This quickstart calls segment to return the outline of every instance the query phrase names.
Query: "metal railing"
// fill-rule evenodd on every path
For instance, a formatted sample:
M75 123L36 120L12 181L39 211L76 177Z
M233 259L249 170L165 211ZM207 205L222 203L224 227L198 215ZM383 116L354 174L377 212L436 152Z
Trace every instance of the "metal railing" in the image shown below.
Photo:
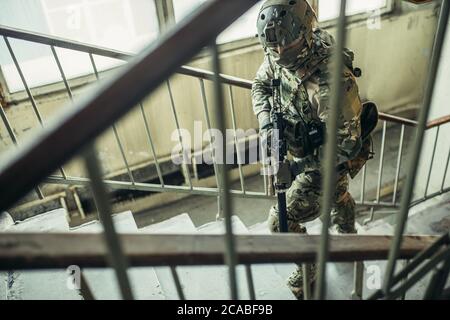
M366 222L373 221L375 209L386 208L398 209L398 196L402 158L404 152L405 132L405 127L413 127L417 126L417 121L391 115L384 113L380 113L380 118L383 122L375 200L369 200L367 194L366 167L363 168L360 191L360 196L356 203L360 206L369 208L371 212L370 218ZM7 45L10 55L19 74L26 92L39 123L43 126L43 122L39 107L30 89L14 50L10 43L9 38L19 39L31 42L50 46L55 61L58 68L68 96L72 99L73 94L55 48L64 48L87 54L92 67L92 71L96 79L99 80L99 72L95 60L95 56L111 58L127 61L133 58L132 54L85 44L77 42L2 26L0 26L0 33ZM182 165L183 174L186 179L187 186L171 185L165 183L162 169L157 154L157 150L151 133L149 121L142 102L138 102L142 121L160 184L136 182L122 143L115 125L111 126L129 181L125 181L113 179L103 179L110 189L158 192L176 192L219 197L219 188L193 187L188 165ZM382 201L381 197L383 176L386 134L389 123L401 125L400 141L398 148L398 157L395 176L392 201ZM191 67L181 66L176 72L199 80L199 92L203 106L203 111L207 130L212 128L206 95L205 80L213 81L214 76L213 72ZM245 141L238 141L236 135L234 143L236 152L240 185L241 190L231 190L233 196L248 198L271 198L266 181L264 193L247 190L243 168L245 162L241 159L245 146ZM234 105L233 88L251 89L252 85L251 81L227 75L221 74L220 81L227 86L228 96L232 125L233 130L237 130L236 113ZM89 185L89 180L83 177L70 176L60 167L61 176L48 176L44 181L50 184L77 185ZM166 80L167 93L170 101L170 107L176 128L181 130L180 123L170 81ZM430 122L427 129L437 128L450 122L449 116ZM424 198L417 201L423 201L435 196L450 191L443 185L442 190L438 193L427 194ZM213 161L216 183L218 187L218 171L216 161ZM9 132L13 128L4 115L4 123ZM183 138L179 134L179 144L184 147ZM39 197L43 198L42 191L36 187ZM258 137L250 137L247 139L254 139ZM185 149L181 154L186 155Z
M225 260L230 269L231 289L231 298L238 298L235 265L243 261L237 259L235 238L233 234L230 214L232 202L230 195L244 197L266 198L271 197L267 189L263 192L246 191L242 166L239 161L239 174L242 190L230 190L226 166L213 164L218 188L206 188L194 187L190 179L189 167L184 167L189 186L175 186L166 184L158 162L157 155L141 99L166 80L175 125L180 129L177 113L168 76L175 72L200 79L200 93L203 101L206 122L211 126L206 99L204 80L214 81L215 113L220 129L225 130L223 115L223 95L220 83L227 85L231 104L232 123L236 127L236 116L233 104L233 86L250 89L252 82L220 74L217 49L214 43L215 36L255 2L238 0L222 1L215 0L207 3L194 15L183 21L155 44L136 57L129 54L47 36L4 27L0 27L0 33L3 37L40 123L42 119L38 108L8 39L16 38L50 46L68 95L72 99L72 92L56 51L56 47L80 51L89 55L94 74L99 78L94 56L96 55L131 61L119 74L89 96L79 101L57 121L44 128L36 138L20 146L5 163L0 165L0 184L9 188L2 188L1 210L7 209L22 196L42 182L75 185L91 185L99 216L105 230L104 235L108 248L109 261L115 270L123 298L133 298L126 272L128 266L127 255L123 252L120 239L115 230L110 215L111 210L105 188L165 192L180 192L218 197L223 206L226 227L225 240L226 245ZM412 155L415 160L419 155L434 83L448 16L448 0L443 0L426 97L419 122L384 114L379 117L384 121L381 148L376 201L367 201L364 196L366 168L363 172L360 205L372 208L372 217L375 208L384 207L398 208L398 190L406 126L417 126L418 135ZM127 112L139 104L151 150L161 184L140 183L135 181L114 124ZM102 178L99 162L91 141L112 125L130 181L106 180ZM402 124L398 154L393 202L381 202L381 189L387 121ZM384 294L389 297L390 290L395 283L392 274L399 252L408 210L411 204L411 194L418 163L412 162L406 184L406 196L402 195L399 219L389 261ZM320 268L315 298L323 299L326 293L325 267L329 257L328 223L324 223L318 255ZM179 67L203 47L208 45L212 47L214 71L210 72L188 67ZM61 166L78 152L84 152L89 178L68 177ZM345 15L341 14L338 24L338 46L345 47ZM326 179L324 185L329 195L334 177L330 160L324 167ZM324 221L329 221L330 197L325 196L322 205ZM338 107L340 103L338 78L333 82L334 94L332 101ZM428 128L437 128L449 122L450 117L429 123ZM355 250L350 261L361 261L368 258ZM180 50L175 52L171 49L185 38L190 38ZM327 143L327 159L333 159L336 151ZM49 176L59 166L62 176ZM338 58L334 70L339 70L342 63ZM341 12L345 9L346 0L341 0ZM177 284L176 268L172 268L174 280ZM425 198L435 196L426 189ZM127 88L127 95L122 95L123 88ZM441 193L450 191L442 186ZM448 160L444 176L444 183L448 168ZM207 20L209 28L203 27ZM35 164L33 168L28 167L30 163ZM355 281L358 287L362 281ZM95 116L101 111L102 117ZM45 155L47 161L41 161ZM2 114L5 124L7 120Z

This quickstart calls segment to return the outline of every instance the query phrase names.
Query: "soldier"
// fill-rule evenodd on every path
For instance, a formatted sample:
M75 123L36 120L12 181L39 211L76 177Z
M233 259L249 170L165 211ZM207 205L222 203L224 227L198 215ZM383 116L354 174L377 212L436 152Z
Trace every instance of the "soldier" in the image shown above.
M329 112L329 97L330 93L329 64L334 44L332 36L317 27L317 19L315 13L306 0L268 0L263 5L259 13L257 25L259 38L265 53L265 59L258 71L252 87L252 99L254 112L259 121L261 134L270 135L272 128L270 113L272 100L271 80L277 78L281 80L281 102L286 114L311 123L325 123ZM303 234L307 232L304 223L314 220L320 216L319 206L321 194L321 160L323 156L323 146L319 146L306 155L297 153L296 142L288 137L288 146L297 167L302 168L287 192L288 231ZM337 168L342 168L359 154L362 146L360 118L362 107L353 67L353 53L346 48L343 53L345 60L345 69L342 77L345 92L340 117L340 125L337 134L338 143ZM339 233L355 233L355 202L348 191L348 170L341 170L338 175L332 215L332 223ZM299 300L303 297L303 278L301 266L288 278L288 285ZM279 226L277 206L273 206L269 214L269 226L272 232L279 232ZM315 266L311 265L312 272L311 283L315 280Z

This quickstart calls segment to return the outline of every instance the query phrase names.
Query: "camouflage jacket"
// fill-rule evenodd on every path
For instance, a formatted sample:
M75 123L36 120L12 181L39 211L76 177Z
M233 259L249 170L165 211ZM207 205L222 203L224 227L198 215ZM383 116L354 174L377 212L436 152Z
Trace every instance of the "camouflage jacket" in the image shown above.
M254 113L258 118L261 128L270 123L270 114L272 103L272 97L271 80L278 77L281 81L281 101L285 112L300 115L307 118L325 122L329 113L329 97L330 93L329 76L329 62L334 41L331 36L323 30L317 29L314 34L314 44L310 54L301 61L297 70L289 70L280 66L273 62L270 55L266 54L263 62L258 71L252 87L252 100ZM343 163L354 158L358 153L362 145L360 117L362 105L359 96L358 87L354 76L351 70L353 58L353 53L347 48L344 53L346 65L343 75L344 89L344 97L338 132L338 149L337 164ZM323 155L323 147L320 147L314 154L301 159L294 159L302 163L306 170L315 170L320 169L320 160Z

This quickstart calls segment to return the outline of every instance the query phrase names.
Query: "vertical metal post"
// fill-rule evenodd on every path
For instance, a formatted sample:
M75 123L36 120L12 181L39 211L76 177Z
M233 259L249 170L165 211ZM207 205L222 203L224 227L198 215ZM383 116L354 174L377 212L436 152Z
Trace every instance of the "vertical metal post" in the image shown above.
M16 136L11 125L10 125L9 121L1 103L0 104L0 115L14 145L17 146L18 146L18 141ZM44 199L44 195L38 185L35 189L35 191L39 199Z
M186 149L185 151L184 145L183 138L180 131L180 126L176 110L175 104L171 87L169 79L168 81L167 79L166 83L169 95L171 106L172 111L174 119L178 133L179 142L181 146L183 155L183 170L188 181L189 186L191 190L193 189L192 180L191 180L189 168L187 162Z
M98 209L99 218L103 226L104 231L103 233L108 250L108 257L111 265L115 271L121 293L123 299L128 300L132 300L133 296L128 276L127 274L128 262L127 258L124 254L120 239L116 231L112 217L112 212L105 186L102 180L102 172L101 167L93 146L89 146L86 151L85 156L85 163L88 174L91 181L91 185L93 192L95 203Z
M450 259L448 259L439 267L437 267L433 275L427 288L424 296L424 300L437 300L441 299L442 293L445 288L447 282L449 277L450 271Z
M262 164L263 176L264 190L264 194L267 195L274 195L273 188L269 188L269 179L271 183L272 182L272 178L268 178L269 170L271 170L268 166L266 162L268 160L265 149L266 150L268 148L264 148L263 144L261 139L259 145L260 151L260 153L262 157Z
M433 166L434 161L437 147L437 144L439 136L440 130L440 126L438 126L436 132L435 140L434 142L432 155L428 173L427 178L427 180L424 193L424 198L426 199L428 192L430 182Z
M141 112L142 117L144 122L147 136L150 146L153 158L154 158L156 168L158 177L160 181L161 186L163 189L165 185L163 177L161 168L158 160L153 141L148 122L143 105L141 102L139 105Z
M175 266L171 266L170 268L172 276L174 281L178 296L180 300L186 300L181 283L180 279L179 277Z
M361 204L365 205L364 204L365 200L365 191L366 181L367 165L364 165L361 182Z
M116 140L123 160L127 170L128 175L132 184L136 184L131 170L127 159L125 153L123 146L120 140L116 125L114 124L113 123L112 127L114 135ZM93 70L97 81L100 79L94 58L92 54L89 54L90 59ZM55 58L58 63L58 66L61 66L58 59L55 51L53 50ZM64 73L61 67L60 71L62 75L63 79L65 79ZM70 88L67 82L66 87L68 88L68 92L71 94Z
M381 150L379 166L378 178L377 183L377 190L376 203L378 204L380 203L381 191L382 177L384 165L385 144L386 139L387 123L385 120L383 123L383 130L382 137Z
M252 272L251 265L245 265L246 275L248 287L249 294L250 300L254 301L256 298L254 283Z
M18 72L25 89L25 90L30 101L35 115L39 123L42 128L44 127L42 117L38 107L29 87L22 70L15 54L7 37L3 35L3 38L7 47L14 64ZM59 170L63 178L63 179L67 179L67 177L63 167L60 167Z
M60 61L54 46L50 46L56 63L61 76L67 92L71 100L73 100L73 95L70 87L66 77Z
M135 180L130 167L122 144L118 133L116 125L112 125L113 132L119 148L121 155L125 165L130 182L134 185L135 184Z
M311 300L311 285L310 281L311 277L311 273L310 271L311 265L306 263L303 263L302 265L303 281L303 288L304 300Z
M363 291L364 271L364 262L360 261L356 261L354 264L354 280L353 285L352 300L362 300L363 296Z
M380 156L379 167L377 185L376 203L378 204L380 203L381 193L382 176L384 165L385 142L386 140L387 123L385 120L383 123L382 139L381 146L381 152ZM370 217L368 221L368 222L372 222L374 219L375 208L373 207L372 206L371 211Z
M315 299L322 300L326 297L326 264L328 259L329 249L329 229L331 222L331 209L336 187L336 170L337 138L336 133L338 129L339 121L339 115L341 111L341 103L343 96L343 91L342 74L344 67L343 52L346 41L346 0L340 0L340 13L337 25L337 37L333 61L330 106L330 113L327 122L327 134L323 167L323 196L321 208L321 215L323 224L319 250L318 251L318 279L316 285Z
M201 95L203 103L203 106L207 128L208 129L210 133L212 128L211 125L210 116L209 114L207 100L206 96L204 80L203 79L199 79ZM219 181L218 172L216 159L214 154L215 150L212 148L213 144L213 138L214 137L210 136L211 151L211 155L212 157L215 176L216 180L217 187L218 189L220 184Z
M408 277L408 275L406 275L401 282L402 284L400 285L405 285L407 281ZM406 291L402 294L401 299L402 300L406 300L406 296L407 292ZM405 260L403 264L403 266L405 269L408 264L410 262L407 260Z
M230 196L229 189L230 191L228 172L225 160L223 164L219 164L220 172L220 181L222 185L219 192L223 201L223 209L225 220L225 227L226 231L225 236L225 260L228 266L229 271L231 300L238 300L238 287L236 273L237 258L235 248L235 238L233 233L232 218L232 199ZM214 74L214 84L215 112L214 112L216 119L215 123L217 124L219 131L225 134L226 130L226 124L224 116L224 103L222 87L220 80L220 64L216 41L215 40L211 47L212 55L212 62ZM222 143L222 150L218 151L222 153L224 161L226 158L226 144Z
M395 180L394 189L393 199L392 204L396 204L397 199L397 195L399 182L401 166L402 162L403 150L404 139L405 129L405 125L402 125L401 130L399 148L397 163Z
M441 192L443 192L444 188L447 175L450 162L450 148L449 150L447 160L443 176L443 178L441 186Z
M239 142L236 135L237 129L236 115L235 112L233 94L232 90L232 86L230 84L229 89L230 108L231 112L232 122L234 132L235 142L237 157L239 172L241 187L242 193L244 194L246 193L245 186L244 176L242 168L242 163L241 152L239 144Z
M389 295L396 265L396 261L398 256L408 216L409 208L413 193L413 189L415 184L416 174L418 166L424 138L424 134L433 96L437 74L439 66L442 50L447 28L449 13L449 9L450 5L449 0L443 0L442 2L436 35L430 64L430 68L426 84L426 89L417 127L417 135L414 141L407 173L407 181L402 195L400 211L398 215L394 237L389 254L389 258L387 266L383 288L385 294L389 299Z
M89 300L87 301L95 300L95 298L89 286L86 278L85 277L83 272L81 272L80 275L80 293L84 300Z

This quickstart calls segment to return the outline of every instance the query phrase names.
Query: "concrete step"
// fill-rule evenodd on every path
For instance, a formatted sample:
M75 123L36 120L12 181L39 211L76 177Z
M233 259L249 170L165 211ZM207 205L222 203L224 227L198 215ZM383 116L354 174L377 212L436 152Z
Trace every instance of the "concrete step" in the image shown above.
M11 300L78 300L82 299L78 292L73 290L68 289L67 284L68 276L65 270L40 270L38 271L11 271L3 273L2 283L6 282L5 286L6 290L6 299ZM60 209L42 214L17 223L8 227L4 232L34 232L38 233L55 232L69 232L69 225L66 218L66 211L63 209Z
M187 267L181 266L176 268L186 299L191 300L223 300L229 298L229 287L220 268L215 266ZM188 214L181 214L165 221L145 227L138 231L151 234L193 234L197 233L197 229L190 218ZM160 267L155 269L157 275L167 299L174 300L179 299L170 269L167 267Z
M157 300L166 299L156 274L154 268L150 267L140 267L138 268L129 268L128 273L135 299L142 300ZM110 268L104 269L85 269L84 274L95 298L101 300L116 300L121 299L120 292L114 270ZM114 225L118 233L137 233L138 229L132 214L129 210L128 212L117 214L113 216ZM103 229L100 221L93 221L79 227L71 229L71 232L84 233L100 233Z
M274 265L270 264L256 264L251 266L253 276L253 280L255 288L256 299L261 300L294 300L295 297L286 285L284 280L276 273ZM234 229L236 234L248 234L250 232L239 217L235 216L234 215L233 220ZM247 289L247 284L244 266L238 266L238 274L239 284L241 284L242 290ZM247 294L242 296L248 299L248 289ZM223 222L219 225L223 226Z
M245 266L240 265L236 268L238 287L238 291L239 299L244 300L249 300L250 296L247 281ZM197 229L199 233L204 234L225 234L225 225L223 220L211 222L201 226ZM247 234L248 230L239 217L233 215L232 219L233 233L236 234ZM227 285L229 289L229 279L228 268L224 266L217 267L217 273L222 280L223 278Z
M6 279L7 299L46 300L78 300L82 299L77 290L71 290L67 288L68 275L65 270L41 270L24 272L14 271L3 273L2 277ZM70 230L66 217L65 209L59 209L20 222L8 228L8 232L64 232L97 233L102 231L102 227L98 220ZM153 268L131 268L128 272L133 290L137 299L164 299L159 283ZM96 299L119 299L120 296L115 275L111 268L105 269L85 269L83 272ZM130 211L113 217L117 231L130 233L137 232L137 227ZM4 282L2 278L2 286Z

